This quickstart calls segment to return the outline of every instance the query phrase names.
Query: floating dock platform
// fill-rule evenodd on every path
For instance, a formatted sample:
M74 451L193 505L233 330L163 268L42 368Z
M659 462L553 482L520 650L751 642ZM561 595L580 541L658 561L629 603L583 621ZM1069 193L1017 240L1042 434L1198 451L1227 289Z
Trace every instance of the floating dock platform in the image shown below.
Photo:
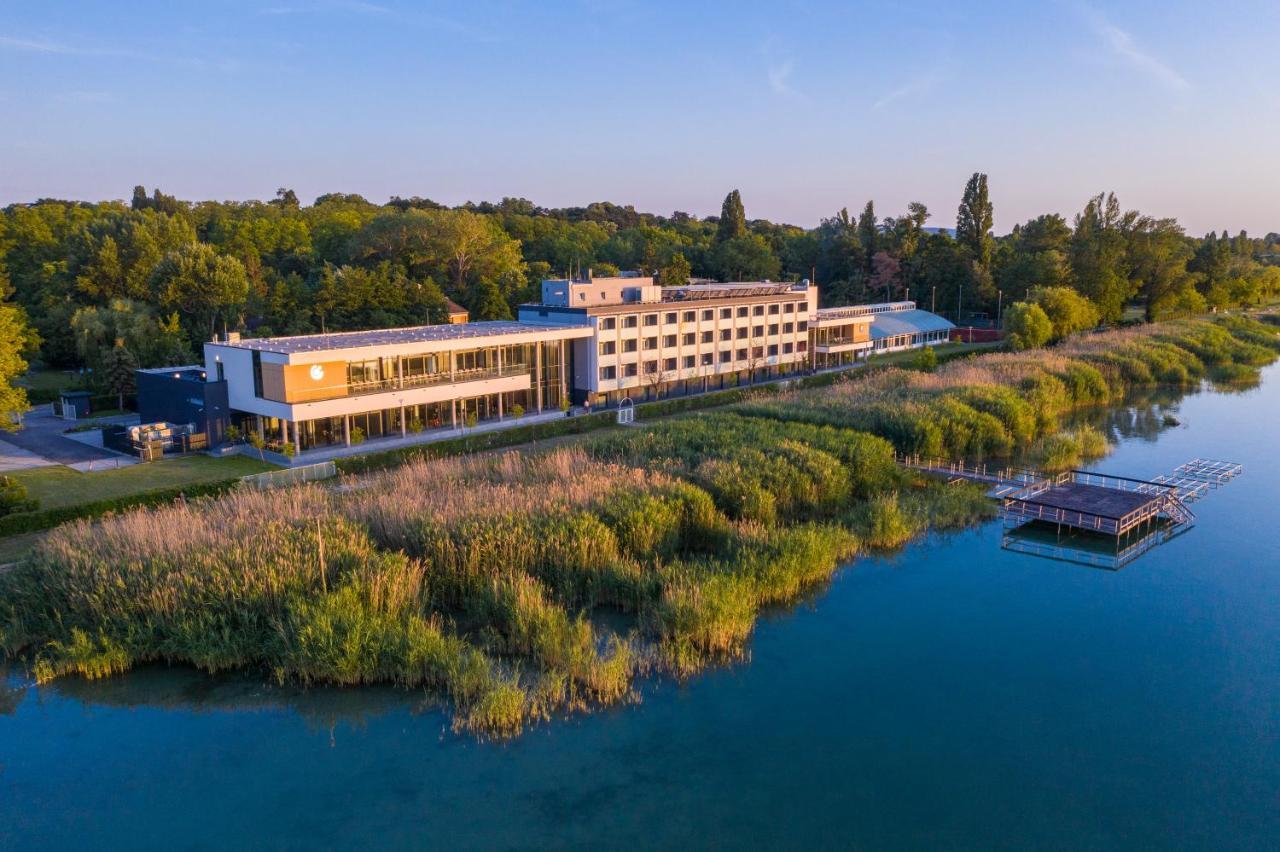
M1199 458L1177 467L1173 473L1146 480L1078 470L1049 475L1029 468L993 467L905 455L897 459L903 466L955 482L968 482L989 485L988 495L999 502L1004 529L1002 548L1115 570L1164 542L1192 528L1197 518L1187 505L1244 473L1241 464Z

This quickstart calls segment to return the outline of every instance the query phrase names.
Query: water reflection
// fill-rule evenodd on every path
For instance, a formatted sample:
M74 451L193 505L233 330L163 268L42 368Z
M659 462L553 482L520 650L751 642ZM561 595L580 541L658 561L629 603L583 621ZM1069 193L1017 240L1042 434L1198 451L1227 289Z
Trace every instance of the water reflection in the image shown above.
M1176 524L1164 518L1158 526L1144 531L1134 530L1119 537L1082 530L1060 528L1053 524L1036 521L1005 530L1002 536L1001 547L1006 550L1058 561L1067 562L1110 571L1118 571L1152 549L1189 530L1188 526Z
M17 670L0 668L0 715L14 715L26 696L38 702L65 700L88 706L131 709L150 708L203 714L227 712L282 712L296 715L312 729L333 731L340 724L359 729L375 718L398 712L427 713L437 712L440 704L427 692L388 686L345 687L280 685L252 672L208 674L188 666L143 665L125 675L90 681L79 677L63 677L37 688Z

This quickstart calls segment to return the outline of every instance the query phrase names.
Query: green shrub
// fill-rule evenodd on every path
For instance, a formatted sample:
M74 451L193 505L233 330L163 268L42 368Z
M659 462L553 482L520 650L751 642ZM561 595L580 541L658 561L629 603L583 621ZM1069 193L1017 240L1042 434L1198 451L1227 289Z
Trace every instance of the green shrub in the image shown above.
M38 507L38 501L29 498L27 489L24 483L10 476L0 475L0 518L18 513L35 511Z

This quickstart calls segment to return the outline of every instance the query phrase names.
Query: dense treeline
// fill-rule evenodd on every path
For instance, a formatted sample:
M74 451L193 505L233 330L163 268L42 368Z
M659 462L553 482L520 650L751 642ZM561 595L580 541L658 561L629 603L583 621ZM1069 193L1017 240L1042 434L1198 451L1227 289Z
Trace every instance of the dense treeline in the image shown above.
M1092 198L1072 224L1057 214L1039 216L997 239L992 232L993 207L985 175L975 174L965 187L953 232L930 226L931 212L916 202L899 214L881 217L871 201L856 216L843 209L812 230L748 217L738 191L728 194L719 217L659 216L602 201L581 208L545 209L521 198L451 208L417 197L376 205L357 195L326 194L304 207L290 189L268 202L187 202L137 186L130 202L89 203L52 200L9 206L0 217L0 299L10 296L26 313L39 337L38 349L25 348L50 365L103 367L107 358L150 366L190 360L212 333L225 329L263 336L443 321L447 297L469 308L476 319L506 318L522 302L535 298L539 280L593 267L597 274L628 268L658 275L663 284L679 284L691 277L721 280L815 278L828 305L910 297L950 314L984 312L1030 300L1040 288L1065 288L1089 298L1102 322L1116 322L1129 303L1142 303L1149 318L1249 302L1280 291L1280 234L1188 237L1176 221L1123 210L1113 194Z
M1051 353L1001 353L950 363L932 372L892 370L849 376L829 387L762 396L717 413L665 420L588 439L583 446L407 464L369 477L362 487L329 488L321 484L181 503L62 526L45 537L25 561L0 574L0 653L24 658L40 681L71 674L100 678L152 660L189 663L210 671L256 665L284 680L349 684L392 682L425 689L452 704L456 728L487 734L512 735L529 722L566 710L624 702L644 673L684 675L742 655L762 609L795 601L859 551L897 547L925 529L955 527L986 517L994 510L979 488L929 481L895 463L894 451L976 457L1029 453L1062 468L1106 450L1105 438L1093 429L1062 431L1062 416L1079 407L1121 401L1127 389L1159 383L1187 387L1207 376L1233 381L1253 378L1280 353L1277 329L1249 319L1173 322L1078 338Z

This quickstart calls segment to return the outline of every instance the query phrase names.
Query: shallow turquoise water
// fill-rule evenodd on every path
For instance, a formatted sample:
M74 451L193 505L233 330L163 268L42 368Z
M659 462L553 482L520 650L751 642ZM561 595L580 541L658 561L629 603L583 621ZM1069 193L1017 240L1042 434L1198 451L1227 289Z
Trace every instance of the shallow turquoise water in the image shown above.
M1115 453L1095 468L1140 477L1163 473L1197 455L1244 462L1247 474L1195 506L1200 525L1116 573L1000 551L998 525L927 539L889 559L860 561L805 605L765 618L754 637L750 662L679 685L651 685L639 705L557 721L508 744L485 744L447 734L445 718L402 690L283 690L246 677L211 678L187 670L155 668L96 684L73 680L0 698L0 846L14 848L223 846L512 847L545 846L852 847L1257 848L1280 846L1280 486L1280 368L1270 368L1261 387L1241 394L1195 394L1172 406L1184 426L1161 430L1159 411L1139 409Z

